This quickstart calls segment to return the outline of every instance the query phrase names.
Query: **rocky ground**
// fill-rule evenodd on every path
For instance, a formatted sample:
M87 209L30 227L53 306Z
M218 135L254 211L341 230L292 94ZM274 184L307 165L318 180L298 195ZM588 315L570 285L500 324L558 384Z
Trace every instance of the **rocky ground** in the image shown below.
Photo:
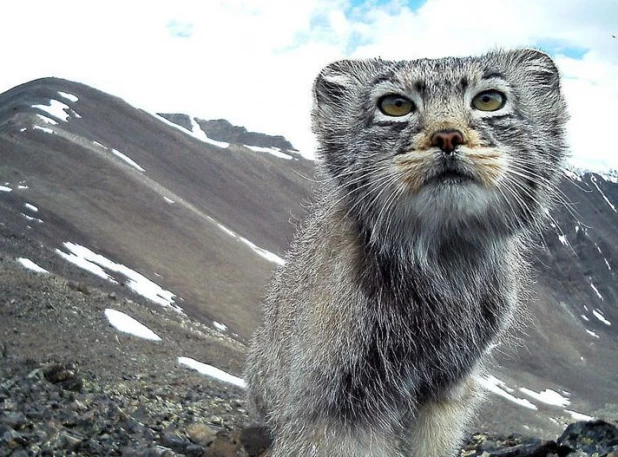
M53 363L41 365L33 361L29 361L7 371L0 385L0 456L124 456L251 457L266 456L270 441L266 432L256 427L246 427L247 420L242 401L207 391L203 385L188 386L183 380L169 379L166 385L155 379L129 379L124 383L101 383L93 373L79 371L78 365ZM490 436L480 433L471 436L460 453L461 457L593 457L618 457L618 425L602 421L572 423L556 441L547 441L515 435L507 436Z
M155 305L120 287L115 290L89 285L53 274L36 274L20 267L11 256L0 256L0 456L120 456L255 457L268 455L269 437L266 431L252 425L245 408L242 389L198 374L178 364L178 356L189 356L239 376L245 347L225 334L200 324L185 316ZM556 441L545 441L518 435L498 436L480 433L472 434L460 453L462 457L515 457L572 456L618 457L618 430L616 423L596 422L572 424ZM119 332L107 322L103 311L110 308L126 312L163 337L161 342L148 341Z

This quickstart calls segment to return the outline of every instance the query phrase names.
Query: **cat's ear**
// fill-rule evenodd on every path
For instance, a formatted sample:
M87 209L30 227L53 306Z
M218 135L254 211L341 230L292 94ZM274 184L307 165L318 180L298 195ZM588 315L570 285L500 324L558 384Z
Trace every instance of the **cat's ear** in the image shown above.
M315 131L338 119L344 118L346 113L354 106L358 91L368 81L378 65L378 59L369 60L342 60L331 63L320 72L314 83L313 90L313 126Z
M520 87L519 102L520 108L524 110L531 119L536 119L538 125L546 128L549 135L559 137L563 135L564 127L569 117L564 97L562 93L559 71L556 65L550 56L543 52L535 49L521 49L507 53L508 62L507 67L517 82L518 87Z
M509 52L508 56L511 60L512 67L516 70L527 83L539 89L547 91L560 91L560 81L559 72L557 66L549 55L537 49L520 49Z
M346 97L353 93L355 88L367 81L369 77L376 68L377 59L371 59L369 60L340 60L332 63L324 67L316 79L313 87L314 103L318 104L339 104L345 101Z
M326 103L329 104L338 104L342 102L345 97L353 88L355 84L354 72L356 71L357 62L349 60L341 60L332 63L325 67L316 78L313 89L314 97L314 104L319 105Z

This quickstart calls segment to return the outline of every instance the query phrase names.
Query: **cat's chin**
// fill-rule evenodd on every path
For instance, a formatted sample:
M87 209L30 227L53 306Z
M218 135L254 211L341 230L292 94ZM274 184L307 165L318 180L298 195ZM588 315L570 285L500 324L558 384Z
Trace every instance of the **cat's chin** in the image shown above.
M466 226L472 220L478 220L490 215L498 204L495 191L486 188L477 181L464 176L443 176L425 184L415 195L410 196L402 202L402 209L407 216L431 230L438 230L445 227L454 228L458 226Z

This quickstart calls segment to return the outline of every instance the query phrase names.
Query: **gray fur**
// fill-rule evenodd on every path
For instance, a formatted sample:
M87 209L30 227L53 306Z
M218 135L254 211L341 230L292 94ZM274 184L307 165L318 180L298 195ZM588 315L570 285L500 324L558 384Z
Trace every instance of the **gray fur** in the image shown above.
M476 379L491 345L505 333L525 289L526 267L523 257L530 238L539 230L552 200L566 151L564 126L567 117L557 71L549 56L532 49L490 53L480 57L406 61L337 61L324 69L314 84L313 129L318 138L321 169L326 178L311 217L304 223L287 256L285 265L277 272L266 300L264 321L254 335L246 367L249 396L259 416L273 429L275 440L272 457L312 456L319 457L452 457L480 395ZM440 150L428 143L432 133L445 128L461 129L467 141L456 150L456 167L473 178L465 182L432 181L443 169L446 159ZM386 116L376 107L381 96L391 93L404 95L415 103L417 111L397 119ZM475 93L494 88L506 94L507 104L496 112L479 112L470 105Z

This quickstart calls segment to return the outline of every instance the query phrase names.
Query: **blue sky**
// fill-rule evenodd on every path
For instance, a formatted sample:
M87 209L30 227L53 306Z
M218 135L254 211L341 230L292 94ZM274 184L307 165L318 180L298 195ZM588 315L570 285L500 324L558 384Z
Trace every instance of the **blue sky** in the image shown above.
M591 168L618 168L618 155L608 150L601 136L591 132L612 131L618 123L618 38L618 2L614 0L378 0L219 0L131 1L32 0L5 4L2 17L9 18L0 29L1 42L15 44L3 47L3 60L8 63L0 74L0 92L27 81L44 76L56 76L82 82L118 96L139 107L154 112L183 112L204 118L223 118L257 131L285 135L309 157L315 145L310 129L311 86L316 73L332 59L374 57L401 59L479 54L495 48L539 47L551 54L560 68L572 118L569 128L574 164Z

